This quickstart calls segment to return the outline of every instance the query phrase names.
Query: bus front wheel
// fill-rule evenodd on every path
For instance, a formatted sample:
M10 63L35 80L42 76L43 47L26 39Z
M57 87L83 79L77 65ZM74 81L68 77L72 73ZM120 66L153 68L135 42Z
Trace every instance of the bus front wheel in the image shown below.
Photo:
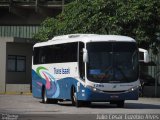
M117 107L122 108L124 108L124 100L120 101L117 101Z
M80 107L80 102L81 101L77 100L77 95L74 87L72 90L72 105L75 105L76 107Z

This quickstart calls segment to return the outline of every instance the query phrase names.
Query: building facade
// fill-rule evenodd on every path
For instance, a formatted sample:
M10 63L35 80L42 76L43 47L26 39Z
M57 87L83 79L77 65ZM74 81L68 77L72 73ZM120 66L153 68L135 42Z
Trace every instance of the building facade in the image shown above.
M33 41L28 39L23 39L11 37L0 37L0 64L1 68L0 75L0 93L11 92L30 92L31 88L31 63L32 63L31 59L32 55L32 51Z
M0 0L0 67L1 65L0 74L0 93L6 93L4 92L14 93L31 92L31 78L32 48L34 44L33 35L33 34L38 32L41 22L48 17L53 17L62 12L64 5L66 1L62 0Z

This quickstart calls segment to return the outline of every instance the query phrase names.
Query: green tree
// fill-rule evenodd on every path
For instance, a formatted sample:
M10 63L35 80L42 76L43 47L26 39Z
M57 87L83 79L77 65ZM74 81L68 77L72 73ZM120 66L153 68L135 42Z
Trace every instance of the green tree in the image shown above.
M57 19L51 18L46 18L46 20L44 20L41 24L41 26L38 33L36 34L34 34L34 38L38 40L39 41L45 41L53 37L54 34L55 36L56 30Z
M156 53L160 42L159 37L160 39L160 1L158 0L103 0L77 0L67 4L67 5L62 13L55 18L48 18L42 23L40 32L34 36L36 38L42 41L47 40L51 38L56 35L68 34L79 33L87 33L108 34L118 34L123 35L130 36L136 39L139 46L147 49L150 47L155 48L153 49Z

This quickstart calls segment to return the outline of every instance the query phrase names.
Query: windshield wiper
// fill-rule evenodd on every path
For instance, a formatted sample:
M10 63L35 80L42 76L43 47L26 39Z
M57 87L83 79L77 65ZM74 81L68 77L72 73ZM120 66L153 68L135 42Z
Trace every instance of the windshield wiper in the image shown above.
M132 67L133 71L135 68L134 61L135 57L137 54L137 50L135 50L132 55L132 65L133 69Z
M120 67L116 67L117 69L118 70L119 70L125 80L128 81L128 80L122 69Z

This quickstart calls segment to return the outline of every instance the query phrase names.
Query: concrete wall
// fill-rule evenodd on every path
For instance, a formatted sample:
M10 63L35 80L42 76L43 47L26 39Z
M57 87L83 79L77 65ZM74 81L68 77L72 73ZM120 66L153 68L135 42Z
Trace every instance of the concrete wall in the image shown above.
M6 88L5 82L6 80L6 43L9 42L13 42L13 38L8 37L2 38L4 37L0 37L0 92L3 92L1 93L5 92Z
M31 84L31 66L32 60L31 62L32 58L32 46L34 45L27 43L17 43L13 42L15 43L7 43L7 56L10 55L15 55L26 56L26 71L24 72L8 72L7 70L6 83L9 84Z
M15 92L14 93L16 92L17 93L27 93L25 92L29 93L30 91L30 85L28 84L6 84L6 91L9 93Z

